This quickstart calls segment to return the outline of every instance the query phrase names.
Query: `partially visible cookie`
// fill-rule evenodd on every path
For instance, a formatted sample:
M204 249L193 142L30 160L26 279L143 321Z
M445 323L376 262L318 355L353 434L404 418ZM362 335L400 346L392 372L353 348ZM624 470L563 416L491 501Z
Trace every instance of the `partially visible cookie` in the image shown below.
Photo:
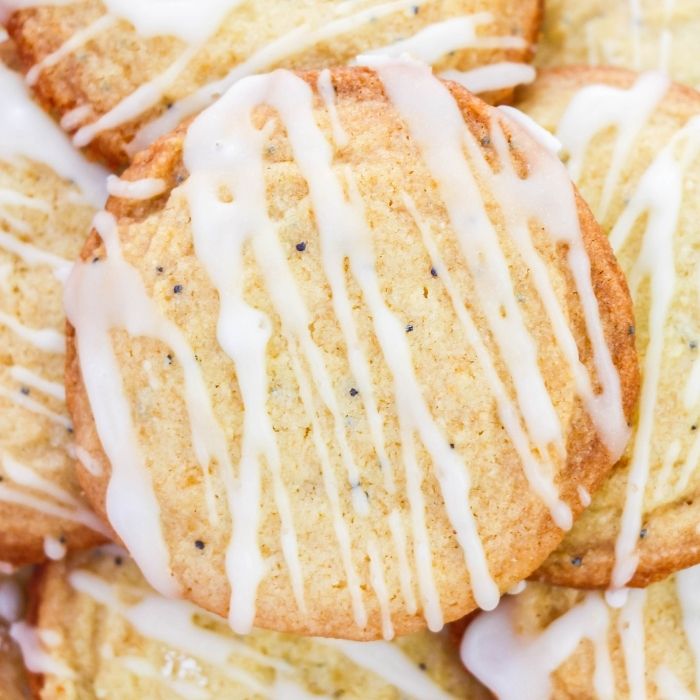
M62 307L63 284L82 245L92 217L105 189L102 170L87 164L45 114L27 98L20 76L0 66L0 255L0 560L18 565L58 556L67 549L90 546L104 540L106 530L84 502L74 472L76 449L64 397L65 319Z
M378 61L374 67L296 74L285 70L243 79L210 108L139 156L125 174L73 272L65 297L71 332L66 384L78 442L103 469L99 475L80 468L80 477L92 504L117 533L154 587L167 594L177 593L230 619L238 633L257 626L288 632L369 639L431 628L497 602L500 593L531 573L557 544L583 505L579 493L596 488L625 447L638 379L628 288L606 240L556 157L516 121L413 61Z
M608 65L638 70L650 70L657 69L666 71L677 81L700 88L700 51L697 40L700 30L700 0L674 0L670 2L649 0L547 0L545 18L536 58L537 66L551 68L574 65Z
M649 700L690 700L700 695L700 567L694 567L642 590L632 590L612 608L601 592L587 592L532 583L519 595L505 597L494 612L481 614L468 626L461 645L461 656L467 668L501 700L585 700L645 698Z
M289 68L322 68L347 64L360 54L374 52L397 56L409 53L496 99L504 99L512 94L512 86L535 77L527 62L531 59L541 17L541 0L357 0L350 2L307 0L285 4L281 12L279 0L208 0L204 2L141 2L137 0L85 0L67 4L5 1L8 30L18 46L25 70L38 98L72 135L75 143L119 168L129 162L129 156L207 105L240 77L282 66Z
M518 106L560 139L570 172L606 232L628 278L635 305L635 331L642 372L642 391L633 437L623 458L561 545L537 574L552 583L577 586L643 585L700 562L700 314L700 95L697 91L671 83L657 72L639 75L617 68L574 68L542 73L536 84L522 92Z
M166 600L151 590L127 555L110 548L71 556L65 561L42 566L33 585L31 626L23 630L39 639L39 654L27 648L26 657L31 665L33 655L46 654L42 662L47 671L33 676L34 697L49 700L59 697L100 698L107 700L183 697L198 699L251 700L261 698L346 698L350 700L397 700L410 697L419 700L485 700L489 695L462 667L455 647L445 636L426 633L412 635L393 642L350 642L306 638L261 631L240 638L231 632L225 621L184 601Z

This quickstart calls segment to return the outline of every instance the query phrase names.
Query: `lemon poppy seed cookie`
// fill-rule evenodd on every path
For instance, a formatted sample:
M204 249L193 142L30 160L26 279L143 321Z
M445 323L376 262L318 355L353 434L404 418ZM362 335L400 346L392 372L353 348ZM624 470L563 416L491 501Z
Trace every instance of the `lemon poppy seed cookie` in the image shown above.
M63 282L85 239L102 190L102 171L85 163L51 121L28 99L19 76L0 66L0 88L4 99L0 117L0 351L0 560L17 565L43 560L47 556L59 556L66 548L90 546L104 540L105 528L82 500L73 467L76 451L64 397L65 319L62 308Z
M654 0L585 0L548 0L536 61L539 66L551 68L575 65L608 65L637 70L664 70L677 81L700 87L700 68L698 62L697 36L700 29L700 0L674 0L670 2L658 2Z
M441 82L422 64L390 60L365 68L302 74L280 71L239 81L221 100L136 159L97 225L67 286L66 305L72 326L66 384L79 445L102 467L102 477L79 469L85 491L158 591L182 595L215 612L228 615L236 632L258 627L354 638L389 637L428 625L433 630L479 606L493 608L500 593L530 573L557 543L582 507L579 490L595 488L625 446L638 379L627 287L608 245L558 160L524 129L459 86Z
M535 72L529 65L541 15L541 0L411 0L339 2L332 0L306 0L285 5L283 12L276 0L210 0L204 5L200 2L158 2L134 0L89 0L67 4L9 2L5 3L8 30L17 43L29 80L40 100L73 136L73 141L116 166L124 166L132 154L176 127L180 121L205 107L240 77L282 66L289 68L321 68L346 64L365 52L396 56L410 54L495 99L507 98L515 84L532 80Z
M523 94L520 107L560 138L571 173L609 237L629 281L635 305L637 344L642 372L642 387L635 432L625 455L562 544L538 573L546 580L563 585L604 586L644 585L700 561L700 470L698 466L698 403L700 384L698 289L698 189L700 185L700 93L672 83L658 73L638 75L619 69L579 69L545 72L535 86Z
M461 653L465 665L501 700L562 700L646 698L650 700L691 700L700 694L700 568L694 567L644 589L630 590L627 596L612 607L601 593L529 583L522 593L504 598L495 611L479 614L467 629L462 642Z
M166 600L151 590L129 558L114 551L93 551L42 568L33 587L33 615L27 628L39 639L53 633L36 650L25 648L25 658L44 671L33 675L36 698L72 697L129 700L178 697L206 699L251 700L261 698L343 698L389 700L404 698L444 700L485 700L490 695L462 668L456 648L445 636L419 632L392 643L311 639L257 630L242 638L232 633L225 621L184 601Z

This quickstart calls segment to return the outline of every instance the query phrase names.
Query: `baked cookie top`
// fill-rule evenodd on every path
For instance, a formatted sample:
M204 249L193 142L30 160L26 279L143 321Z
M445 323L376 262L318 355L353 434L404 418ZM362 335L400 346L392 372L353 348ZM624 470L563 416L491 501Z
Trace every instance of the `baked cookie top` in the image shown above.
M68 3L5 2L8 31L15 40L30 83L47 110L57 115L77 146L86 148L115 167L125 166L134 153L177 126L181 120L203 109L241 77L277 67L318 69L346 64L365 52L394 56L408 53L478 91L486 91L494 100L509 97L513 85L534 79L534 71L528 66L539 27L542 0L354 0L346 3L333 0L305 0L286 4L281 12L279 0L191 0L160 2L149 0L91 0Z
M658 69L667 72L673 79L700 88L700 66L697 39L700 28L700 0L677 0L662 2L655 0L608 0L548 0L536 58L537 66L552 68L582 64L620 67L641 71Z
M86 163L51 120L29 100L19 76L0 66L0 91L3 97L0 117L0 347L0 560L17 565L41 561L47 556L57 556L67 548L88 546L103 541L106 529L83 501L73 468L76 450L64 396L65 318L62 307L63 283L85 240L93 214L104 198L104 176L100 168Z
M101 468L101 475L79 469L85 491L156 588L229 616L236 632L258 627L350 638L390 637L428 625L433 630L479 606L494 608L500 593L536 569L582 508L581 494L595 488L624 448L638 383L628 288L606 241L557 158L518 123L417 63L388 60L363 68L295 74L286 70L244 79L201 115L140 155L121 181L122 196L112 198L70 279L65 300L71 324L67 374L68 398L79 444Z
M700 236L698 196L700 185L700 94L691 89L675 85L657 73L639 75L619 69L580 69L544 72L534 87L523 92L519 107L560 138L571 175L603 227L628 278L636 313L636 339L642 373L641 398L632 439L625 455L557 551L548 560L537 575L555 584L580 586L643 585L700 562L700 471L699 467L700 332L698 270L700 266Z
M532 582L518 595L505 597L494 612L479 614L467 629L462 642L461 653L465 665L501 700L567 700L571 698L646 698L650 700L689 700L700 695L700 567L693 567L643 589L630 590L620 599L607 602L604 593L554 587Z
M123 700L178 697L206 699L251 700L259 698L350 699L398 700L405 698L444 700L485 700L490 695L464 670L454 645L447 637L426 632L407 636L395 642L354 642L305 638L259 630L241 638L233 633L222 619L181 600L167 600L151 590L127 555L112 547L73 556L62 562L48 564L39 571L33 586L31 621L22 625L24 636L38 640L38 646L24 645L25 659L38 671L31 679L36 698L72 697Z

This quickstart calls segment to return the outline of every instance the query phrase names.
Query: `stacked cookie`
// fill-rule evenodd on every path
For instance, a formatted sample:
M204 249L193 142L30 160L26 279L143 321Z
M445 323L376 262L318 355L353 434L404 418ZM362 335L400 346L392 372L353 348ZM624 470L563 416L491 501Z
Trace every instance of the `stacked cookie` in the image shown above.
M581 587L610 587L612 599L695 562L695 429L681 418L694 407L694 369L677 402L681 360L694 368L696 304L692 187L695 95L658 75L634 75L609 69L547 72L517 98L523 111L494 107L535 77L529 66L542 9L537 2L486 3L475 0L303 2L289 8L273 2L86 2L63 4L2 3L8 65L19 65L38 102L59 121L67 137L29 99L17 74L3 68L7 180L0 251L7 259L0 331L7 332L0 495L0 557L11 566L38 563L23 617L10 580L4 606L35 697L487 698L489 692L461 667L456 646L442 626L483 608L461 645L466 666L493 691L523 695L519 669L540 673L531 697L548 697L552 657L521 653L514 610L566 600L579 611L579 597L534 583L515 603L498 601L527 577ZM609 694L612 661L603 681L581 654L579 677ZM489 662L506 641L513 672L491 674ZM581 615L606 608L596 594L586 595ZM113 170L111 175L81 160L77 147ZM675 198L671 210L656 204L661 193ZM670 668L664 682L689 682ZM650 482L658 495L649 503L642 497ZM99 212L101 186L111 195Z

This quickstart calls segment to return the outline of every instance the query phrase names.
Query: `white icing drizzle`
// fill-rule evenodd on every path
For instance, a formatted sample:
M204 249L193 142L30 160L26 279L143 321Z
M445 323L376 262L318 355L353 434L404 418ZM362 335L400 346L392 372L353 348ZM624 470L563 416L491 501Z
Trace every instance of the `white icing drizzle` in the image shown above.
M93 476L98 477L103 474L103 468L99 461L93 458L88 451L79 445L75 445L75 457L86 470Z
M9 577L0 581L0 619L9 623L15 622L20 619L24 603L24 596L19 582L16 577Z
M605 600L609 607L617 609L622 608L627 602L629 598L629 589L625 588L618 589L610 589L605 591L604 594Z
M22 621L13 623L10 629L10 634L20 648L24 662L28 670L36 674L50 674L62 678L72 679L76 674L67 665L52 656L49 649L55 641L50 634L47 634L48 630L38 630L27 623Z
M157 178L145 178L131 181L122 179L111 174L107 179L107 190L110 195L124 199L135 200L145 200L150 199L163 193L166 189L166 183L163 179Z
M0 231L0 248L16 255L29 265L33 266L46 265L52 268L60 274L71 266L71 262L52 253L48 252L33 245L19 240L14 236L3 231ZM24 223L20 221L13 221L12 224L17 228L23 228L17 225ZM8 215L1 211L0 214L3 218L10 219Z
M335 91L332 82L330 69L324 69L319 74L317 85L317 89L323 100L330 119L333 132L333 137L337 146L342 148L348 144L349 140L348 134L343 128L339 118L336 103L336 98Z
M0 385L0 396L8 400L26 410L46 418L50 421L58 425L62 426L68 430L72 430L72 423L68 416L62 413L58 413L49 409L41 403L31 398L23 393L20 389L12 390Z
M31 508L46 515L82 524L97 532L108 536L108 531L97 517L82 504L79 500L50 480L40 475L32 468L19 462L6 454L0 457L6 481L0 484L0 500ZM5 483L9 479L14 485L30 489L35 493L28 493L24 490L19 490Z
M165 91L172 85L192 59L196 53L196 48L190 47L183 52L165 71L152 80L142 84L110 110L102 115L95 121L80 127L73 137L73 144L78 147L88 146L99 133L109 129L115 128L137 117L160 101Z
M696 692L700 692L700 565L678 572L675 576L676 590L683 617L683 626L686 638L693 656L695 673L694 680ZM674 697L682 697L678 695Z
M71 131L79 126L89 117L93 115L93 109L91 105L87 104L83 104L65 113L60 120L60 125L63 130L67 131Z
M589 506L592 500L591 493L590 495L589 491L582 486L578 485L577 490L581 504L585 507Z
M75 673L62 662L54 658L46 648L51 646L51 636L45 634L25 622L15 622L10 628L10 635L17 643L21 651L25 666L33 673L44 673L63 678L75 678Z
M34 388L45 394L63 402L65 401L65 390L64 385L57 382L50 381L38 375L25 367L19 365L15 365L9 368L9 373L12 378L26 386Z
M526 114L518 109L508 105L501 105L497 108L511 120L517 122L519 126L523 127L538 143L555 155L559 155L563 146L560 141Z
M112 28L115 23L114 18L108 15L104 15L86 27L77 31L55 51L46 55L42 60L30 68L26 75L26 81L28 85L33 86L37 81L41 73L48 68L53 66L106 30Z
M53 536L48 535L44 537L44 551L47 557L52 560L60 560L64 558L67 550L65 543Z
M596 664L593 683L600 700L613 700L615 689L611 658L607 640L609 621L608 609L598 593L588 593L582 602L571 608L536 636L518 634L514 626L517 600L508 596L503 599L496 610L479 615L467 628L461 646L461 656L465 666L501 700L549 700L552 692L551 674L575 651L583 639L590 639L594 645Z
M521 593L525 590L527 586L527 582L524 580L519 582L512 587L506 592L510 595L517 595Z
M394 636L394 631L391 619L389 594L388 593L382 564L376 541L372 537L367 546L370 571L370 582L379 602L383 638L390 641Z
M107 173L100 167L85 161L81 154L75 151L66 137L43 111L30 100L21 78L0 63L0 91L3 96L3 108L0 112L0 157L7 159L20 156L48 165L61 176L76 183L95 206L100 206L105 200L105 191L104 180Z
M697 695L689 691L672 671L666 666L661 666L657 667L654 677L654 681L660 694L661 700L697 700Z
M622 607L617 620L617 626L622 646L629 691L629 700L646 700L646 680L645 675L646 669L645 646L644 607L646 600L646 590L633 589L629 591L626 602Z
M186 391L195 451L201 466L211 513L211 503L208 468L212 457L225 453L209 452L208 440L221 441L220 428L214 418L198 365L188 345L176 327L165 319L148 296L138 275L122 258L115 221L109 213L101 212L96 215L94 224L108 251L107 259L96 263L76 263L67 284L64 301L68 318L77 331L76 341L81 360L81 371L103 447L112 467L106 498L106 508L111 524L129 550L151 585L166 595L176 595L179 589L170 572L169 557L159 517L159 508L136 436L128 403L123 391L121 377L109 336L112 327L124 328L133 335L143 335L160 339L172 348L185 373ZM227 457L222 461L217 459L218 464L226 467Z
M493 22L495 17L489 12L480 12L472 15L452 18L429 25L412 36L385 47L378 48L367 52L367 56L376 55L397 58L407 55L426 64L433 64L450 52L466 48L479 48L486 49L509 48L521 49L527 47L527 43L522 37L508 36L477 36L477 29Z
M447 70L440 73L441 78L459 83L474 93L483 93L500 90L520 85L532 83L536 77L536 70L528 64L516 62L504 61L474 68L467 71Z
M504 598L495 611L480 614L466 630L461 647L462 660L470 671L502 700L548 700L552 694L552 674L575 653L582 640L589 639L593 644L595 665L592 679L596 697L602 700L615 700L616 686L608 637L614 619L620 641L630 700L646 700L646 671L644 609L646 602L646 590L632 590L618 612L606 605L604 596L597 592L586 593L584 599L559 616L540 632L527 634L517 631L519 601L515 598Z
M344 640L326 639L317 640L338 650L356 664L375 673L410 697L417 698L430 698L430 700L452 700L452 696L439 687L425 672L420 670L415 663L406 656L397 645L379 641L371 642L356 642Z
M601 198L594 208L598 219L603 220L608 212L612 197L620 181L625 163L637 138L668 89L670 82L662 73L650 72L641 75L630 89L622 89L600 84L591 85L579 90L569 104L557 128L557 137L565 147L569 158L567 164L572 179L576 182L580 180L588 147L595 136L614 126L617 134L612 160L607 173Z
M61 333L52 329L36 329L30 328L20 323L15 317L0 311L0 325L4 326L14 333L23 340L40 350L50 353L64 354L65 350L65 336Z

